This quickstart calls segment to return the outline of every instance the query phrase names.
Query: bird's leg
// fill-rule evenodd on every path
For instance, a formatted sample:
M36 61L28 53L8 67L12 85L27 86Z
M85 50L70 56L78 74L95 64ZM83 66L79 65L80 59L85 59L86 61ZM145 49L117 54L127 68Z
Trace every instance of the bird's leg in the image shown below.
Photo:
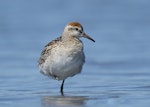
M60 93L61 91L62 97L64 95L63 91L64 81L66 80L63 80L61 86Z

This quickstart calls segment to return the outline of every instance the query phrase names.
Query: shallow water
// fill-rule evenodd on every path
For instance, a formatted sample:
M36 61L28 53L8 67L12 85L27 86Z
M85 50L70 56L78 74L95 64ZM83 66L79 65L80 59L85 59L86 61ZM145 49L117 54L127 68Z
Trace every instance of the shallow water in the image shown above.
M146 0L129 0L123 1L113 0L97 1L99 0L91 1L66 1L45 1L35 0L29 1L16 0L12 1L0 1L0 64L1 62L0 71L0 107L25 107L29 106L34 107L50 107L48 106L57 107L92 107L90 106L101 107L149 107L150 103L150 35L150 21L149 6L150 2ZM86 39L82 39L84 43L84 49L86 57L86 62L83 68L82 73L66 80L64 88L64 97L59 92L61 81L52 80L40 74L37 65L37 61L44 45L48 43L51 40L59 36L63 30L64 26L71 21L78 21L82 23L86 32L97 41L94 43Z

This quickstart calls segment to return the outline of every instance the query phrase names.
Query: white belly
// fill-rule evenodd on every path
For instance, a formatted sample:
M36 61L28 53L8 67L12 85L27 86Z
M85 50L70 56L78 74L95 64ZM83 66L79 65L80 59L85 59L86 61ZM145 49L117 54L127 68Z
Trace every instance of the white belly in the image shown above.
M76 74L81 72L82 66L84 64L85 56L84 58L84 53L83 53L81 49L81 51L73 52L61 50L58 52L54 51L46 60L42 67L41 68L41 72L46 75L49 76L54 77L54 78L59 80L63 80L70 76L74 76Z

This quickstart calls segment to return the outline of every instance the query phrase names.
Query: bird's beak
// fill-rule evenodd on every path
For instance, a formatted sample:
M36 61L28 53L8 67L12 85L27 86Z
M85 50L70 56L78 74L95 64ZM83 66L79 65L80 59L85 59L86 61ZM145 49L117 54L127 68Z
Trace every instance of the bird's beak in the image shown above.
M95 42L95 40L91 38L91 37L84 33L83 32L82 37L83 37L88 39L94 42Z

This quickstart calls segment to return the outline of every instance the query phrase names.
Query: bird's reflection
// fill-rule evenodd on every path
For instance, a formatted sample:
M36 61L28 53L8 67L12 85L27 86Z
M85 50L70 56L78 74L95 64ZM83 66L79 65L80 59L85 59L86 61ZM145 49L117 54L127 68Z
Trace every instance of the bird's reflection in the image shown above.
M72 106L73 107L73 106L80 107L84 105L86 99L87 101L88 99L88 98L84 96L45 96L41 98L41 102L43 107L48 107L53 106L54 107L63 106L67 107L68 105L68 107Z

